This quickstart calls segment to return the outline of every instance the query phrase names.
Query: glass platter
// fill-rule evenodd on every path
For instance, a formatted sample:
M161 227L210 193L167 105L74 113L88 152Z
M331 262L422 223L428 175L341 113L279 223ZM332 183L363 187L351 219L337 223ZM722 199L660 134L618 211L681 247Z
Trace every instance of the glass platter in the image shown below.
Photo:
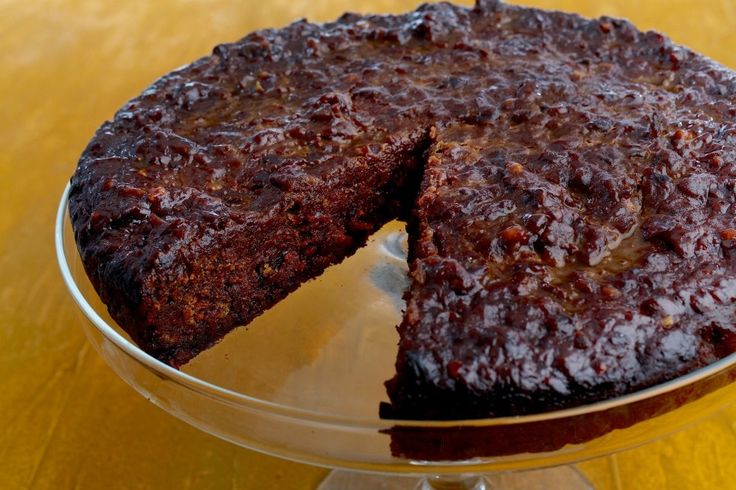
M567 465L644 444L717 412L736 400L736 354L675 380L622 397L572 409L527 416L461 421L392 421L378 418L378 404L386 399L383 382L392 376L398 336L394 327L400 320L403 289L407 283L403 223L390 222L353 256L303 286L245 328L239 328L178 371L154 359L138 348L110 317L84 273L68 218L67 187L59 203L54 241L62 277L81 312L80 321L91 343L117 374L151 402L193 426L235 444L283 458L336 469L319 488L551 488L590 488L584 478Z

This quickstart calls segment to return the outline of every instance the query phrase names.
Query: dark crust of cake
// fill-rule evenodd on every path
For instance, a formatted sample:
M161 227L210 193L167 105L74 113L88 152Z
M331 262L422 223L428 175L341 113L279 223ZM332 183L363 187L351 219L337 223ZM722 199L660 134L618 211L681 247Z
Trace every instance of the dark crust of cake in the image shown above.
M177 367L268 308L302 283L353 252L384 222L411 211L411 283L402 324L396 377L387 384L391 404L381 408L383 417L453 419L529 413L582 404L636 390L681 375L736 350L734 326L736 224L732 218L736 180L736 82L731 72L653 32L642 33L625 21L607 18L595 20L480 0L474 9L433 3L401 16L345 16L328 25L299 22L282 29L256 32L160 79L99 129L82 156L71 182L70 211L79 249L88 275L113 316L145 351Z

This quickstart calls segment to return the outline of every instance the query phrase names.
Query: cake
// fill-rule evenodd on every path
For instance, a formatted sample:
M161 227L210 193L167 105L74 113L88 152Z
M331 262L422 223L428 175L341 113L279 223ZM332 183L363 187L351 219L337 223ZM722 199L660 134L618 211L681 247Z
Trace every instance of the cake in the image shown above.
M458 419L527 414L590 403L661 383L708 364L735 350L736 224L733 215L736 185L736 79L731 71L653 32L641 32L625 21L609 18L590 20L574 15L505 5L497 1L479 0L472 10L446 3L425 5L398 17L346 14L333 23L319 25L301 21L281 29L258 31L160 79L103 124L83 153L71 181L69 204L76 240L87 273L113 317L145 352L177 368L239 326L246 324L305 282L356 251L377 228L397 217L408 221L411 282L401 325L395 377L387 382L390 402L381 406L381 416L402 419Z

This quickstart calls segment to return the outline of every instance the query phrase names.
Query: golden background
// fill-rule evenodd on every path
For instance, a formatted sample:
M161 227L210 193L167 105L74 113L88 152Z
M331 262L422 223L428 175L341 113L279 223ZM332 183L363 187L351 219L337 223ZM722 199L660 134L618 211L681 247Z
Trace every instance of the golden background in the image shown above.
M248 488L311 489L324 477L325 470L270 458L229 444L190 427L155 407L118 379L87 344L71 299L62 285L53 254L53 218L58 199L82 149L100 123L159 76L210 51L216 43L238 39L253 29L279 26L304 16L321 21L333 19L344 11L402 12L415 7L417 1L279 0L170 0L117 2L88 0L0 0L0 489L29 488ZM608 458L582 463L579 468L601 489L728 488L736 487L736 407L659 442ZM629 18L642 29L654 28L736 69L736 3L732 0L529 0L521 3L578 12L590 16L604 14Z

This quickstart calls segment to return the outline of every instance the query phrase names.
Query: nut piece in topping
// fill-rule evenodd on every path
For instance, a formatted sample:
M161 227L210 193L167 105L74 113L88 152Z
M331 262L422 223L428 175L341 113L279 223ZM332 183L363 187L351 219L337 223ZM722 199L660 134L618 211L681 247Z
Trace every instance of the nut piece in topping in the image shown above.
M675 321L673 316L672 315L668 315L664 317L663 317L661 321L661 323L664 328L668 328L674 325Z
M604 285L606 286L601 287L600 291L602 296L606 299L616 299L622 295L621 291L614 287L609 285Z
M525 243L528 239L528 235L526 231L521 226L517 225L513 225L506 228L500 232L499 236L506 246L514 246L521 243Z
M517 162L511 162L508 166L509 175L510 174L516 176L520 175L523 173L524 169L523 165Z

